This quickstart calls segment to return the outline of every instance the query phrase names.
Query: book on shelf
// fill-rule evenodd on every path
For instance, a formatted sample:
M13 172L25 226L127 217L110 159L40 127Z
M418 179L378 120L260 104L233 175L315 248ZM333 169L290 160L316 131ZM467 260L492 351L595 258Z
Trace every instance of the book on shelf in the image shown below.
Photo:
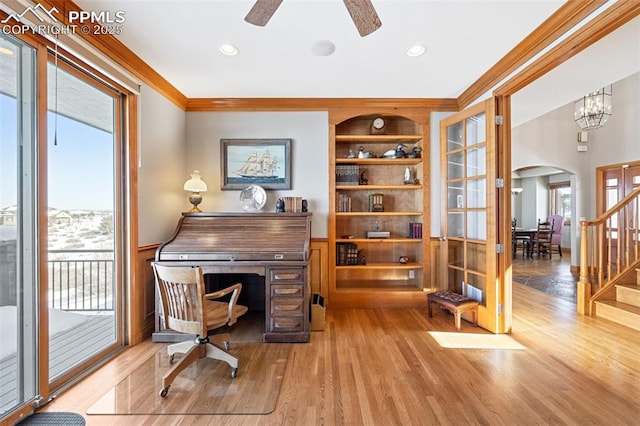
M373 193L375 194L370 194L368 199L369 201L369 211L372 212L383 212L384 210L384 194L380 193Z
M340 243L336 243L336 266L353 265L358 265L358 246L354 243L349 243L344 242Z
M412 239L422 239L422 223L411 222L410 224L409 222L409 233L408 237Z
M339 212L351 212L351 197L342 193L337 193L336 206L336 211Z
M359 185L359 166L357 165L345 164L335 165L336 180L335 178L336 185Z

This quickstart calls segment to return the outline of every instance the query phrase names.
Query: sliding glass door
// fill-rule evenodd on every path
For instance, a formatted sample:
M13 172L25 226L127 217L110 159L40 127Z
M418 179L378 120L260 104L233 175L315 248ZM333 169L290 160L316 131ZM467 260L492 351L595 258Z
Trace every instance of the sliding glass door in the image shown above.
M53 57L47 67L48 107L47 170L48 218L49 379L54 389L105 351L122 344L121 297L123 260L118 228L121 224L118 191L122 176L120 119L118 120L121 102L118 93L70 64Z
M38 333L39 329L38 302L38 268L36 192L37 171L36 154L36 95L35 84L36 50L6 35L0 35L0 271L0 418L33 400L38 393Z
M13 421L37 408L53 396L55 391L124 344L123 297L128 255L127 249L126 198L130 184L128 179L126 139L123 124L125 95L103 76L98 77L92 70L55 56L39 38L24 35L20 39L0 33L0 421Z

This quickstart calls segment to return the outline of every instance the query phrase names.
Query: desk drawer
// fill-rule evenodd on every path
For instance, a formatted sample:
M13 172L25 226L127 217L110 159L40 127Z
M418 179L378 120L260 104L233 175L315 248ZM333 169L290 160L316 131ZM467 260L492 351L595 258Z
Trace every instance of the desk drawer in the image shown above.
M270 269L269 274L271 284L286 283L305 283L304 268L300 267L301 268L278 268Z
M270 286L270 294L273 301L277 298L303 298L303 285L289 285L275 284Z
M303 298L276 298L271 300L271 307L270 311L271 315L301 315L304 313Z
M289 315L285 316L281 315L272 315L269 319L269 332L278 332L282 333L291 332L299 332L304 331L305 324L303 315Z

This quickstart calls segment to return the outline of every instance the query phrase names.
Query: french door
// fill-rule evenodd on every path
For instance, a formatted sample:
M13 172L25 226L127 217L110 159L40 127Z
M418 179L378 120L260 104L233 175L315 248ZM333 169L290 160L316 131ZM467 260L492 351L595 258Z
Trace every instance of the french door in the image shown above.
M510 278L498 272L499 256L512 257L503 249L511 245L506 241L500 241L500 223L498 206L505 205L504 197L498 188L506 189L498 178L498 144L496 128L496 101L492 98L440 121L443 218L441 222L447 241L447 276L449 289L467 296L480 302L478 323L483 328L498 333L510 331Z
M640 186L640 162L636 161L622 164L610 165L597 168L597 181L599 182L596 203L597 207L596 216L599 216L613 206L637 187Z
M622 164L617 164L599 167L597 168L596 173L597 190L596 193L596 217L598 217L607 211L635 189L640 186L640 162L636 161ZM615 268L618 258L618 248L619 216L616 215L611 218L610 225L607 230L611 236L611 247L603 247L605 251L611 250L610 254L605 256L610 264Z

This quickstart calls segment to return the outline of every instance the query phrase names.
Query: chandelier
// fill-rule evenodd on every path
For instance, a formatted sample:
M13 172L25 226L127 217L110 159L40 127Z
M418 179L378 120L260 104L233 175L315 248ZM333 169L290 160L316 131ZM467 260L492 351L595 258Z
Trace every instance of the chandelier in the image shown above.
M584 131L603 127L612 113L612 86L610 85L599 90L592 92L575 102L574 119L579 127Z

